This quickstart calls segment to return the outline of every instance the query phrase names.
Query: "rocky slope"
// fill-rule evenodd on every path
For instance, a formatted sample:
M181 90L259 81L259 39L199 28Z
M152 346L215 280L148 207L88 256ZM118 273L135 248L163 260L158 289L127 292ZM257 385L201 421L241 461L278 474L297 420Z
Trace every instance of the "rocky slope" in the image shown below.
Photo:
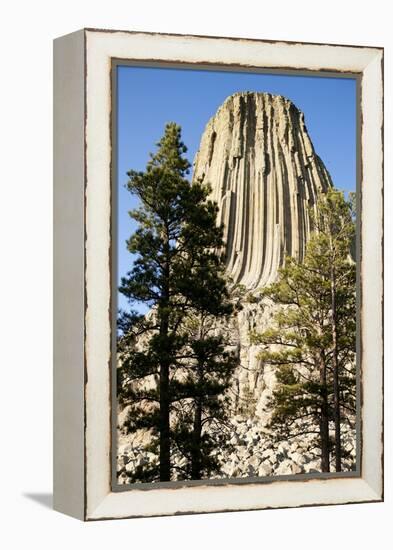
M221 465L221 475L212 477L244 478L251 477L262 477L276 475L310 474L320 472L320 459L314 448L311 435L304 435L278 443L274 442L258 416L247 418L243 415L237 415L232 418L232 437L230 442L233 447L229 452L218 448L214 451ZM130 440L130 437L121 437L118 452L119 459L118 464L119 483L128 483L127 472L132 472L138 466L142 466L156 460L156 456L145 451L143 438ZM343 471L349 471L354 468L356 457L356 447L353 427L344 424L342 432L342 443L347 456L343 461ZM172 458L175 464L183 466L184 458L175 453Z

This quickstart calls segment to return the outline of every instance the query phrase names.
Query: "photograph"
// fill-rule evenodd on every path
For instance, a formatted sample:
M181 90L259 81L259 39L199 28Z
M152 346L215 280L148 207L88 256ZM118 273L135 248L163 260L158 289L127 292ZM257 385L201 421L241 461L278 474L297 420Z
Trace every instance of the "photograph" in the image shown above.
M3 350L2 439L3 502L0 547L9 550L132 549L157 550L299 550L386 550L392 537L393 455L393 337L393 245L393 172L393 73L384 61L393 59L393 33L386 2L331 1L320 5L308 2L208 1L191 4L178 0L138 2L59 1L54 4L18 0L3 3L2 163L2 271Z
M225 68L138 64L117 60L113 72L115 96L112 129L112 319L112 366L115 378L112 423L114 484L123 490L139 484L246 481L359 475L360 401L359 390L360 300L357 258L360 245L359 177L359 82L355 74L250 71Z

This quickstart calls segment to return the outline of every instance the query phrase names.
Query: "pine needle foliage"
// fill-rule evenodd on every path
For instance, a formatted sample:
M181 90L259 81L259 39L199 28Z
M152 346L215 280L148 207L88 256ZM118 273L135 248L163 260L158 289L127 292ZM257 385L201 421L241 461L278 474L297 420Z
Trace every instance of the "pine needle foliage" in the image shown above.
M127 188L141 202L139 207L129 213L139 226L127 242L128 249L134 256L135 260L130 271L122 278L120 290L129 300L130 307L142 302L151 309L145 317L132 312L122 313L119 318L119 344L118 394L121 406L130 406L126 428L133 433L142 430L150 434L147 451L157 455L157 461L130 474L131 481L169 481L177 474L172 460L175 438L179 447L181 413L185 415L186 405L203 398L205 413L210 405L212 414L216 397L226 389L225 375L220 370L227 361L221 338L193 342L185 327L186 321L202 312L215 319L231 312L224 274L222 228L216 225L217 205L209 199L210 187L198 181L189 182L190 164L184 156L187 150L181 139L181 128L176 124L170 122L143 172L129 171ZM201 432L199 445L206 459L198 468L198 476L214 467L208 464L209 449L207 434ZM188 417L183 422L183 440L192 438ZM196 371L202 363L204 373L203 382L198 377ZM190 466L184 475L189 476Z
M352 253L355 236L355 224L353 202L345 201L344 194L332 187L327 193L321 196L311 216L312 230L303 262L287 256L284 267L280 269L277 281L262 291L263 297L280 306L275 314L272 326L261 334L253 334L253 341L262 347L259 357L263 364L273 366L278 384L269 403L272 410L270 427L275 430L277 441L312 433L314 445L320 450L322 472L330 472L332 455L335 459L335 470L340 471L342 466L341 427L343 422L349 422L356 410L356 265ZM329 429L334 424L334 438L329 437Z

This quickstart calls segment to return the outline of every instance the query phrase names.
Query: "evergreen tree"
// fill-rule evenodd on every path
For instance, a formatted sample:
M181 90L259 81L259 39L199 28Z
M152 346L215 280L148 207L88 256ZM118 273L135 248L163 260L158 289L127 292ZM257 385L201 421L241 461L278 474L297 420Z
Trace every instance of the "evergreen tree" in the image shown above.
M227 424L229 407L229 401L226 392L231 383L231 376L238 363L238 358L235 352L228 351L227 344L221 330L217 332L217 317L231 312L232 308L226 303L223 307L215 311L215 315L208 314L204 309L191 317L186 326L188 338L187 348L188 352L187 362L182 384L183 400L178 403L174 433L174 440L177 448L186 460L181 473L183 477L195 480L209 477L212 473L220 473L220 465L216 455L218 450L229 449L228 440L231 434Z
M354 262L350 261L350 252L355 241L354 205L354 197L351 197L351 202L347 203L344 199L343 194L332 188L319 203L314 219L314 223L321 249L326 252L320 258L324 261L323 268L329 277L330 287L330 299L331 363L333 382L333 400L335 432L335 471L341 471L342 467L341 430L341 403L340 376L344 375L343 383L348 387L348 378L345 369L354 364L356 345L356 296L355 292L356 278L356 270ZM354 372L350 376L354 381ZM353 397L353 391L349 395ZM353 398L351 404L353 408Z
M356 266L349 254L354 237L354 224L350 206L339 191L332 189L320 198L312 219L314 226L302 263L288 256L284 267L280 270L277 282L264 290L263 294L277 304L282 305L274 319L274 326L262 333L253 335L254 341L262 344L264 349L259 355L262 361L275 367L278 384L271 401L272 411L271 427L275 429L278 439L300 436L299 425L303 433L314 433L321 453L321 468L324 473L330 471L330 457L333 446L329 440L329 421L333 419L335 427L334 449L337 471L341 471L341 424L347 413L354 413L355 403L356 304Z
M118 386L119 399L122 404L131 406L127 429L134 431L141 429L149 431L151 437L148 450L159 455L159 461L135 473L134 479L170 481L172 475L171 452L171 414L175 407L184 397L184 363L190 354L185 349L188 336L182 328L183 321L196 306L214 314L226 293L226 284L221 272L222 259L217 252L223 248L222 228L216 226L217 205L208 199L209 188L199 182L190 183L187 178L190 166L184 155L186 148L182 142L180 127L171 122L166 127L156 153L152 155L145 172L129 171L127 188L140 199L141 206L129 214L138 222L138 228L128 241L128 250L136 256L132 269L122 280L120 291L133 303L144 303L152 309L148 315L123 314L120 319Z

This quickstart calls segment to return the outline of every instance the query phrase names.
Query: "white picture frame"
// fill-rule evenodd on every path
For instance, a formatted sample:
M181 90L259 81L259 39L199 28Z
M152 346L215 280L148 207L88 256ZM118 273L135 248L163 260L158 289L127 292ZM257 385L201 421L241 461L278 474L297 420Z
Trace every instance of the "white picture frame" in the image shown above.
M383 254L383 48L281 42L215 37L190 36L85 29L54 40L54 205L55 223L54 246L55 299L54 358L54 508L82 520L136 517L381 501L383 496ZM153 64L166 63L266 71L357 74L360 82L360 133L361 243L360 266L361 303L361 356L360 361L361 393L361 444L360 471L358 475L305 479L273 479L269 482L233 484L227 483L126 490L121 492L112 490L111 369L112 340L111 313L111 197L112 122L111 77L113 59Z

